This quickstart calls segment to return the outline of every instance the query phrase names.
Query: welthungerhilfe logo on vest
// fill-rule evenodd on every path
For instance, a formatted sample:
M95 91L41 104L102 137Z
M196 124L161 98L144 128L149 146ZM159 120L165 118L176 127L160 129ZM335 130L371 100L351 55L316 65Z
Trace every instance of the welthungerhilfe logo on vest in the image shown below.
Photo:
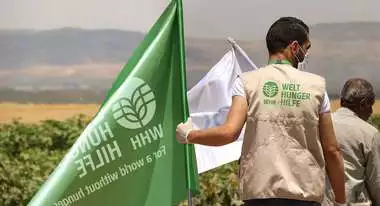
M303 101L312 99L311 98L311 93L302 91L303 86L301 84L293 83L284 83L280 84L274 81L270 80L271 81L266 81L263 86L262 90L264 97L263 103L266 105L280 106L293 107L299 107L302 102ZM278 86L281 85L281 88ZM280 95L280 97L277 96Z

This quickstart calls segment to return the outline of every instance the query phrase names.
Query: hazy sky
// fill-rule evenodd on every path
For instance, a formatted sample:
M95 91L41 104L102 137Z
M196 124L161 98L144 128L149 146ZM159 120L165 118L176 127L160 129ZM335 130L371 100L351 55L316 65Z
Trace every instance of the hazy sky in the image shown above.
M262 39L269 25L279 16L298 16L310 24L331 22L366 21L380 21L379 7L380 0L290 0L286 1L274 0L183 0L185 13L185 31L187 36L205 37L212 38L216 37L221 38L229 35L239 39ZM165 0L0 0L0 28L13 29L25 28L32 29L45 29L65 27L96 28L110 28L140 31L147 31L156 20L169 1Z

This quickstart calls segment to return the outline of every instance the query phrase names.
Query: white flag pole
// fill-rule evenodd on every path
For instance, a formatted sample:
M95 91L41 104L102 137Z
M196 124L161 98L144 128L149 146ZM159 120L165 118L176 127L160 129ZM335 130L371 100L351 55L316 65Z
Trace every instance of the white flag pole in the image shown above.
M253 69L254 67L254 71L255 70L259 69L257 67L251 60L246 53L236 42L232 37L228 37L227 40L233 47L235 49L239 51L246 60L252 67Z

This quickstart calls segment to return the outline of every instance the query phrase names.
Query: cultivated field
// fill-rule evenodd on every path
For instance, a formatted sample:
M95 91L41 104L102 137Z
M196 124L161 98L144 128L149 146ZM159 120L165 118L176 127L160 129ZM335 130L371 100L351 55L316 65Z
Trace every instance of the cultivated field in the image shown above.
M21 121L30 123L48 119L63 120L67 118L71 117L77 114L84 114L92 116L95 115L100 105L92 104L22 104L4 103L0 103L0 123L9 122L16 118L21 118Z
M93 104L24 104L4 103L0 103L0 123L9 122L13 121L11 119L21 118L21 121L26 122L36 122L48 119L63 120L65 119L81 113L87 115L92 116L96 113L99 108L99 105ZM380 114L380 100L377 100L374 109L374 114ZM339 100L335 100L331 104L334 112L339 106Z

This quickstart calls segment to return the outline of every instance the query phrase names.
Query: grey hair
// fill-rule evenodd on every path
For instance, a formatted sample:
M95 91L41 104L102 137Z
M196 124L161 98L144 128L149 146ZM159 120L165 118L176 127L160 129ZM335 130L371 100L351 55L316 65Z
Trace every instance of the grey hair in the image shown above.
M354 78L346 81L341 92L341 102L348 105L353 105L360 104L363 99L368 100L374 100L375 96L374 90L372 85L371 84L371 83L364 79L358 78Z

